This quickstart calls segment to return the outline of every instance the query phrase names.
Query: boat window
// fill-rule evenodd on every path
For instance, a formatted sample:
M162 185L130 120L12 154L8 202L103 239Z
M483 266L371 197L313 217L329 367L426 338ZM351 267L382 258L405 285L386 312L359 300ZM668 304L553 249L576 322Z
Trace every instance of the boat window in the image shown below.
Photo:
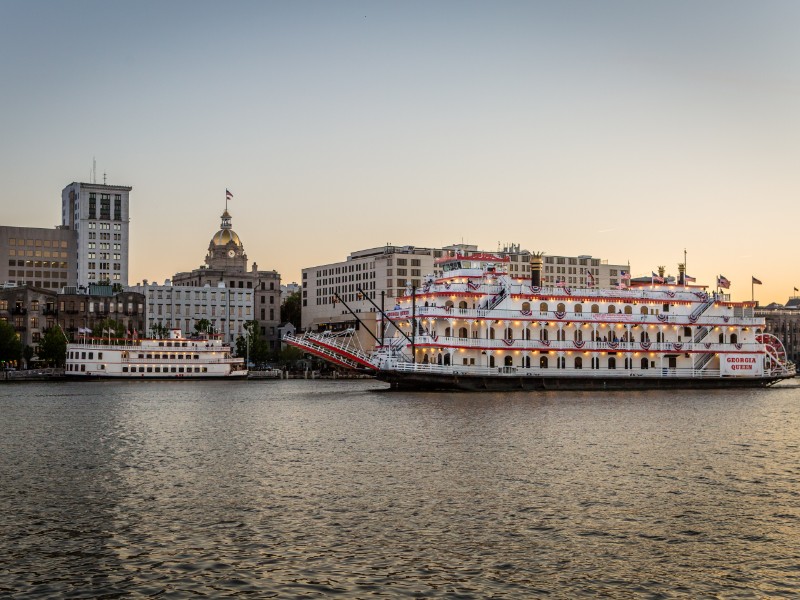
M730 339L730 343L734 344L738 342L738 338L737 334L731 334Z
M582 305L580 304L576 304L574 308L574 312L579 315L582 314Z
M511 355L507 355L504 359L504 366L513 366L513 358Z
M494 328L490 327L488 330L488 339L495 339L495 333Z
M548 367L548 357L546 356L541 356L540 359L540 368L545 369L549 368Z
M565 307L564 303L559 303L557 304L557 308L556 310L560 312L565 312Z
M539 307L540 313L547 313L548 309L548 304L545 302L541 302Z
M504 334L504 338L508 340L512 340L514 336L513 335L513 331L511 327L507 327Z
M547 329L542 328L541 330L540 328L540 340L545 341L549 340Z
M579 356L575 356L575 368L578 369L582 369L583 367L583 358Z
M459 329L459 337L462 338L467 338L468 336L468 331L466 327L463 327Z
M495 357L492 355L490 355L489 358L489 367L491 368L495 367Z
M641 360L641 369L645 370L648 369L648 365L649 365L647 357L643 357Z
M150 353L148 353L146 357L148 359L152 359L152 354Z
M127 373L128 371L128 367L123 365L122 370L123 373Z
M691 329L690 327L684 327L684 336L687 337L691 337L692 334Z
M459 304L459 308L462 309L467 309L468 307L467 302L465 301L461 301Z
M647 315L648 313L648 307L646 306L642 306L640 310L640 313L643 315Z
M523 302L522 305L521 310L524 311L529 312L530 310L530 303L528 302Z
M609 305L607 313L612 314L616 312L616 309L614 305Z
M625 306L624 311L625 314L632 314L632 307L630 306Z
M152 372L152 368L153 367L149 366L146 368L146 372L150 373Z
M599 313L599 307L597 304L593 304L591 307L591 313Z
M446 327L444 331L444 336L446 337L450 337L451 335L451 329L450 327Z
M616 358L614 357L609 357L608 360L608 369L616 369Z
M574 341L582 341L583 336L582 335L582 331L580 328L576 328L574 332L573 337Z

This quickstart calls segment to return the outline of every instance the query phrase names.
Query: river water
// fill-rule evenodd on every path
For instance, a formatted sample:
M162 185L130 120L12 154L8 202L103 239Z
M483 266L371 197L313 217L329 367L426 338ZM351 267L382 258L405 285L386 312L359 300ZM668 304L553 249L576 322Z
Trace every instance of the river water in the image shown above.
M382 383L367 381L164 382L8 384L0 386L0 596L98 598L135 594L165 597L238 596L295 598L316 597L560 598L795 597L800 593L800 388L690 392L441 394L386 392Z

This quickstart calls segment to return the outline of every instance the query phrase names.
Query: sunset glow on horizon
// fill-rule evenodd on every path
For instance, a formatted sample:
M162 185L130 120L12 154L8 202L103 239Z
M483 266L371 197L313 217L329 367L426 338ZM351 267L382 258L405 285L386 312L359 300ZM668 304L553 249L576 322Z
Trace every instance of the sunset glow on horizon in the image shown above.
M686 250L687 272L712 290L720 273L730 279L733 300L750 300L752 276L764 283L753 288L756 301L784 303L800 285L792 223L800 217L798 159L800 43L795 31L800 5L790 2L525 2L287 3L139 2L135 3L3 1L0 6L2 96L0 166L5 195L2 225L50 227L60 223L61 189L72 181L89 181L94 156L98 182L132 186L130 281L160 281L201 264L225 206L225 189L234 193L228 207L251 264L280 271L284 283L300 280L300 269L342 260L352 251L391 244L440 247L464 242L490 252L513 242L525 249L569 256L588 254L616 264L630 264L633 277L648 275L662 265L674 276Z

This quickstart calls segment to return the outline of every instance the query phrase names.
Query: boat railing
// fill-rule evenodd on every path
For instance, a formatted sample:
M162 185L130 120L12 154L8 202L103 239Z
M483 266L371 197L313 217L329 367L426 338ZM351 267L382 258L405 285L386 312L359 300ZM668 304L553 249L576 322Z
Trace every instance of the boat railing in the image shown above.
M707 369L703 370L688 368L675 368L621 369L560 368L544 368L513 366L499 366L495 367L468 365L441 365L430 363L402 363L397 365L392 369L401 372L410 372L444 374L450 375L528 377L610 378L616 378L625 379L634 377L651 378L718 378L722 376L719 369ZM769 377L768 373L763 377Z
M746 353L764 353L764 344L757 342L731 344L721 343L665 342L607 341L572 341L510 339L465 338L424 335L416 338L415 345L421 347L462 349L475 348L484 350L519 351L535 350L543 352L554 351L569 351L578 353L586 351L621 352L665 352L684 353L688 352L721 353L735 352Z
M655 325L678 324L688 326L710 325L727 326L764 326L764 318L737 317L702 315L697 323L690 322L690 314L657 314L595 313L585 312L579 313L552 311L541 311L537 309L531 311L500 309L461 308L440 306L417 306L416 311L417 318L432 317L450 319L456 318L525 321L547 321L553 323L607 323L639 325Z

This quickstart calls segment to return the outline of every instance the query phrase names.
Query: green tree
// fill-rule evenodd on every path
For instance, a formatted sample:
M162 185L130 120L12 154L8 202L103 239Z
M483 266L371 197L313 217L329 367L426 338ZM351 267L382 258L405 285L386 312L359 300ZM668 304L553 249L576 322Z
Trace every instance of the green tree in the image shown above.
M169 333L169 329L164 325L160 323L155 323L150 327L152 337L158 339L166 338Z
M62 330L57 325L46 330L39 344L38 354L39 359L50 365L59 367L64 366L66 359L66 353L67 341Z
M26 369L30 369L30 364L35 352L34 348L29 345L25 345L22 351L22 356L25 362Z
M212 328L210 320L203 318L195 322L194 328L195 332L199 333L203 332L210 333Z
M301 300L300 291L290 294L282 305L280 311L280 318L282 323L292 323L298 331L301 326Z
M22 346L18 334L8 322L4 321L0 321L0 362L7 363L18 362L22 355Z
M98 323L96 323L92 330L92 335L95 337L108 337L109 335L113 338L122 338L125 334L125 326L120 322L110 318L106 318Z

